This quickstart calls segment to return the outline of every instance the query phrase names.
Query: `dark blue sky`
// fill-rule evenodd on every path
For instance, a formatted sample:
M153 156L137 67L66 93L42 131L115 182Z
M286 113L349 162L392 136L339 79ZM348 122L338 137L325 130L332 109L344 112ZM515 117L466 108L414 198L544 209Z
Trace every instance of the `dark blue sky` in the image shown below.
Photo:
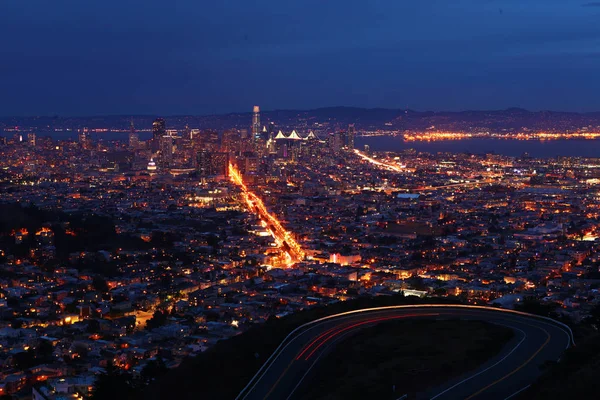
M600 4L583 0L151 0L26 0L1 0L0 5L0 115L203 114L250 110L255 103L265 109L304 108L339 105L374 107L408 107L421 110L493 109L517 106L526 108L580 111L600 110Z

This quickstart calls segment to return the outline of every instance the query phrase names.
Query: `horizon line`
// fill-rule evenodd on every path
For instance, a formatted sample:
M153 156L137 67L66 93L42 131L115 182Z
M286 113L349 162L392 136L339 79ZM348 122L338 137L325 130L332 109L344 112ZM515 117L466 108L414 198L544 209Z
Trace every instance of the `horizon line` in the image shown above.
M365 107L349 106L325 106L323 107L300 109L288 108L261 110L260 113L291 112L307 112L331 109L353 109L367 111L372 111L376 110L404 112L409 111L415 113L451 113L455 114L469 112L504 112L514 110L522 111L530 113L557 113L576 114L583 115L600 113L600 110L596 111L571 111L544 109L532 110L516 106L494 109L464 109L456 111L446 110L423 110L408 108ZM229 112L204 114L99 114L75 115L61 115L57 114L51 115L46 114L36 115L14 115L0 116L0 120L4 119L35 118L87 118L110 117L128 117L126 118L159 117L167 118L174 117L205 117L218 116L241 115L252 114L254 111L233 111Z

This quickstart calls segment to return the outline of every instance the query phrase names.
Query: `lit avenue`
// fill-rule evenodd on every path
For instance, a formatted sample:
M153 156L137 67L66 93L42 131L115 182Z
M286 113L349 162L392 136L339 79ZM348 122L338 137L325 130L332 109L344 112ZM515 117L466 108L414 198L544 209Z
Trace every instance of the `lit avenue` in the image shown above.
M1 394L33 393L59 397L61 384L80 397L92 396L122 376L129 377L131 391L144 390L169 369L184 368L184 359L203 356L220 342L267 322L280 321L319 306L337 306L355 300L388 298L416 303L448 302L532 312L571 324L595 324L600 260L597 243L600 232L600 163L597 158L511 156L486 152L427 152L407 148L373 151L379 140L421 141L485 139L474 133L397 133L355 123L331 124L328 119L263 117L258 106L244 116L246 122L217 128L193 126L184 118L121 119L123 126L55 127L50 133L37 126L5 127L0 144L0 251L3 323L0 352L6 357ZM511 327L514 337L495 357L497 368L476 368L472 378L439 398L503 398L527 388L540 376L540 365L560 359L570 334L564 326L533 317L480 311L420 310L367 313L323 324L295 338L283 355L275 351L283 337L273 339L267 350L256 351L256 362L230 389L244 398L287 398L311 383L310 369L335 346L343 346L346 337L392 319L477 319ZM590 133L574 133L567 137L533 133L503 138L517 143L523 139L593 139ZM445 385L419 388L413 395L434 397L460 378L455 376ZM391 397L406 394L396 385ZM518 353L508 353L523 338ZM266 373L251 378L261 365Z

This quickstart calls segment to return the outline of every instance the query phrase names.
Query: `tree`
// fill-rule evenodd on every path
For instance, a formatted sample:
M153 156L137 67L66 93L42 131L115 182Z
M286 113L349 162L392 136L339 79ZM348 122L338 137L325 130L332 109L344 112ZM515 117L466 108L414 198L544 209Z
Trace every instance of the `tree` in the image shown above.
M18 329L22 328L23 324L23 321L20 319L13 319L11 323L11 327L14 329Z
M109 288L107 283L105 279L99 276L95 276L92 281L92 285L96 291L103 293L109 292Z
M129 399L134 397L140 386L138 382L134 379L132 375L117 368L110 362L107 366L105 373L100 374L95 383L91 396L92 400L106 400Z
M146 321L146 329L150 330L165 325L165 324L167 320L168 314L166 311L164 312L160 310L156 310L153 315L153 317Z
M33 349L30 348L26 351L19 352L13 355L13 361L16 368L20 370L24 370L32 367L36 365L36 360L35 355Z
M18 307L19 305L19 299L16 297L9 297L7 300L7 306L13 308Z
M141 376L144 382L147 384L164 375L169 370L163 360L160 356L155 360L150 360L142 370L141 372Z
M99 332L100 328L100 324L98 320L94 319L90 319L89 321L88 319L86 330L89 333L95 333Z
M46 340L42 339L37 349L37 353L40 358L44 360L47 360L51 359L53 352L53 347L52 343L48 340Z

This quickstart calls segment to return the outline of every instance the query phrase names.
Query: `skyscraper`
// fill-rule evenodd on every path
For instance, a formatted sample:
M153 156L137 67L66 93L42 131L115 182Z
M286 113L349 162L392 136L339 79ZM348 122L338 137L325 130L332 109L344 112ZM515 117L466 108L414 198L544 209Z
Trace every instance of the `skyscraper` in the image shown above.
M208 177L211 173L211 155L210 151L206 150L202 150L197 153L197 158L196 169L198 172L200 177Z
M135 130L135 129L133 121L132 119L130 124L129 143L129 149L133 151L135 151L139 146L139 136Z
M158 118L153 121L152 132L152 143L151 147L154 152L158 151L160 147L160 142L162 137L166 135L166 121L162 118Z
M346 145L348 149L352 150L354 149L355 129L355 125L353 124L349 124L347 132L346 141L345 145Z
M173 157L173 137L168 135L163 135L165 136L160 137L160 166L166 169L172 167Z
M253 110L252 127L252 137L255 139L260 139L261 135L260 122L260 110L259 106L254 106Z
M153 139L155 139L159 141L161 137L166 135L166 123L164 119L162 118L158 118L153 121L152 134L153 132Z

